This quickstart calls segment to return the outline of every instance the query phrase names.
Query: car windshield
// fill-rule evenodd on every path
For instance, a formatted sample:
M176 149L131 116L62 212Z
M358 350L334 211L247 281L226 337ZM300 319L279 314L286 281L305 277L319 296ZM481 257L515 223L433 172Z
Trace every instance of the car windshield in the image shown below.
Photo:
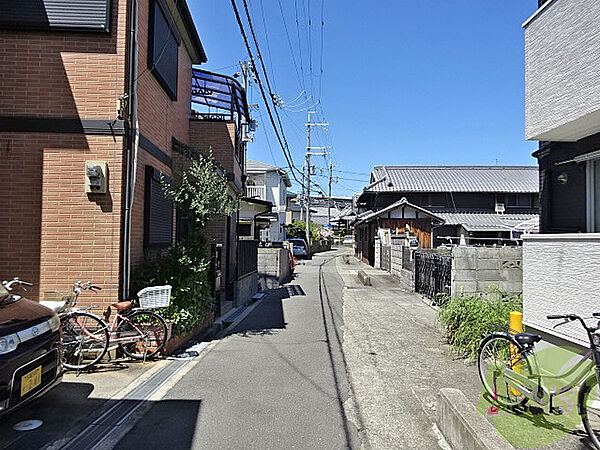
M305 246L304 242L300 240L293 240L292 242L295 247L300 247L304 248Z

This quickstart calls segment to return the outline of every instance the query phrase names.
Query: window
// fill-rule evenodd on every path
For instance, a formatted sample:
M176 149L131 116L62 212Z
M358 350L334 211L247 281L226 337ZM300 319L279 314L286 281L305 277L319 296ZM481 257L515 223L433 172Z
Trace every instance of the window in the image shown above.
M150 7L149 39L148 48L148 66L170 98L174 101L177 99L178 55L178 48L181 42L180 36L168 12L168 10L161 0L150 0Z
M588 232L600 232L600 159L596 159L588 162L587 165L587 210Z
M241 237L253 237L252 234L252 227L251 223L239 223L238 226L238 236Z
M71 0L1 0L0 5L0 29L35 30L43 31L54 30L63 30L109 32L110 0L88 0L75 2Z
M161 185L161 172L150 166L146 166L145 187L144 235L145 247L167 247L172 244L173 232L173 206L171 200L165 196ZM168 177L165 178L170 181Z
M520 208L533 208L533 198L532 194L526 193L519 193L517 194L500 194L496 195L496 203L501 203L505 205L505 207Z

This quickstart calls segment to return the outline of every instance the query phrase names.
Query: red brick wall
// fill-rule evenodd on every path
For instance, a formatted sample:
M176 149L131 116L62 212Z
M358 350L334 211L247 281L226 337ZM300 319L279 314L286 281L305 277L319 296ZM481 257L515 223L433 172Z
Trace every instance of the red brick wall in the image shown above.
M26 294L32 298L38 298L38 293L48 290L69 290L71 282L91 280L106 288L92 300L96 303L116 300L119 276L122 168L122 139L109 136L87 136L76 134L38 133L0 133L0 152L4 164L0 165L0 204L7 205L6 220L0 221L0 246L5 254L0 257L0 278L5 279L17 276L34 283L35 287ZM87 195L84 190L85 161L106 161L108 166L108 194Z
M7 206L0 227L0 279L17 276L35 283L36 287L28 293L34 298L47 289L67 290L73 281L89 279L106 288L98 295L81 297L81 303L98 304L116 300L119 288L122 226L123 137L49 133L0 133L0 203ZM127 0L115 0L113 4L110 33L32 32L0 31L0 63L2 67L2 81L0 85L0 115L44 117L116 118L116 101L126 90L126 22ZM170 156L171 136L185 143L189 143L189 123L191 76L191 62L184 45L179 50L178 101L172 102L147 67L148 0L139 2L138 103L139 128L144 135ZM144 175L145 165L151 165L168 174L171 170L140 147L137 157L137 176L132 214L132 260L135 265L143 260ZM87 160L107 161L109 173L109 194L89 196L84 192L84 169Z
M0 85L0 115L99 118L115 118L116 99L124 93L125 55L126 0L113 1L110 33L96 33L0 31L0 66L2 70L2 81Z
M9 206L0 227L0 279L18 276L36 284L26 295L37 299L39 292L52 289L68 290L72 281L90 279L107 286L98 300L114 298L118 283L119 263L122 156L122 137L50 133L0 133L0 203ZM8 116L116 119L116 101L125 91L126 0L113 1L110 33L0 31L0 64L2 68L2 81L0 85L0 115ZM91 199L83 192L86 160L107 160L110 172L109 183L110 194L103 198Z
M190 145L206 155L212 152L212 156L223 166L226 171L234 174L241 183L242 169L239 163L235 157L236 129L234 122L190 120Z
M138 119L140 132L162 150L167 155L173 157L171 150L172 141L173 137L184 143L189 144L189 119L191 107L191 60L183 43L179 48L178 71L177 100L173 102L148 67L147 62L149 11L149 2L139 2L138 20L139 24L138 29L139 50L138 55ZM132 212L131 258L134 267L144 260L145 254L143 242L144 230L144 181L145 166L149 165L172 177L172 172L170 168L143 149L139 148L137 161L136 182ZM153 252L146 252L146 256L152 256Z
M120 275L122 190L122 137L115 141L109 136L61 135L65 143L72 141L72 146L55 146L48 143L43 149L41 220L40 263L40 286L42 290L65 290L73 282L90 280L104 289L98 294L85 293L81 303L108 303L117 301ZM108 192L104 194L85 194L84 189L85 164L87 160L108 162Z

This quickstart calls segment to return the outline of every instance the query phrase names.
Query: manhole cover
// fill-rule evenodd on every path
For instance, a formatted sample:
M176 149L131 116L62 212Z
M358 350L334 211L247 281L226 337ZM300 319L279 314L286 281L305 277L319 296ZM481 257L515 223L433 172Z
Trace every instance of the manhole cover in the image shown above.
M26 431L33 430L40 427L43 423L41 420L25 420L27 421L22 421L18 423L13 426L13 429L17 431Z

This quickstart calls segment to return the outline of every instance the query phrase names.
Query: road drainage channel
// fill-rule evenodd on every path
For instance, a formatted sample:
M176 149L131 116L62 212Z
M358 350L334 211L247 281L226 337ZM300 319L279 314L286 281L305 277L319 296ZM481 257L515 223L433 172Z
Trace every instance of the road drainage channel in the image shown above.
M92 449L100 444L106 439L136 411L141 406L172 377L193 360L191 359L184 359L180 360L171 360L165 366L139 385L84 429L70 441L64 445L61 449L68 450L83 450Z

